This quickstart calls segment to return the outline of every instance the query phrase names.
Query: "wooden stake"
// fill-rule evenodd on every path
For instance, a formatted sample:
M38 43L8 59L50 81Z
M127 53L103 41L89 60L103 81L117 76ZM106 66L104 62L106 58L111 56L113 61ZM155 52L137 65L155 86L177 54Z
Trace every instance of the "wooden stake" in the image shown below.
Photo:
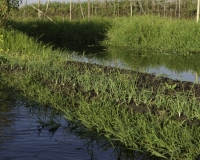
M200 0L198 0L197 5L197 19L196 20L198 24L199 21L199 12L200 4Z
M46 7L45 13L46 15L46 11L47 12L50 1L51 0L48 0Z
M46 15L40 10L33 6L30 6L36 10L42 15L42 14L48 18L46 19L48 19L54 23L54 24L59 25L51 19L51 18Z
M72 0L70 0L70 23L72 19Z
M40 10L40 0L38 0L38 19L41 19L41 12L39 12Z
M178 16L180 20L181 15L180 11L181 13L181 0L179 0L179 12Z
M84 20L84 15L82 7L80 0L79 1L79 6L80 4L81 13Z
M130 0L130 15L132 18L133 12L132 7L133 9L133 4L132 0Z
M88 21L90 21L90 0L88 0Z

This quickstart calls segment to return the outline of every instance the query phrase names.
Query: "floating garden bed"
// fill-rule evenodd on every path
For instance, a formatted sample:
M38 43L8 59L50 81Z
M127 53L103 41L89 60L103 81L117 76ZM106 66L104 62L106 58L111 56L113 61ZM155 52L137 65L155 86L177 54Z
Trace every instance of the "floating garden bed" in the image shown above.
M96 131L100 134L103 135L112 141L119 141L128 148L144 152L149 152L158 157L169 158L176 157L176 159L180 159L186 156L191 158L199 156L199 143L200 138L198 134L200 130L199 126L200 122L199 113L199 85L188 82L175 81L167 78L141 73L113 68L105 67L101 66L68 61L60 65L63 69L55 70L49 66L49 71L42 69L38 70L32 69L26 66L22 67L16 66L10 66L7 64L1 64L1 80L11 86L22 91L23 95L27 97L33 101L37 101L42 104L47 106L51 106L63 112L65 117L71 120L82 124L92 131Z
M199 158L200 144L200 126L200 105L199 101L200 97L200 85L189 82L182 82L163 77L127 70L83 63L72 61L69 54L56 50L52 50L51 46L45 46L41 43L37 43L32 39L18 32L5 30L1 36L0 69L0 80L6 85L21 91L22 95L30 100L46 106L52 107L62 112L64 116L68 119L81 124L88 128L91 132L95 131L109 139L111 143L115 141L122 143L125 148L145 153L149 153L153 156L165 159L195 159ZM21 39L21 43L16 42Z

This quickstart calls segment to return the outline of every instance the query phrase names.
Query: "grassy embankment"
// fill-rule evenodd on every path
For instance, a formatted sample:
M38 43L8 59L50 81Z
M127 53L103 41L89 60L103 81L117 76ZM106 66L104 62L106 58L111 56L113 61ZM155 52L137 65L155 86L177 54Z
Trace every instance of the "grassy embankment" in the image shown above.
M36 101L44 105L49 105L63 112L66 117L71 120L82 124L92 131L95 131L113 141L119 141L126 147L130 149L152 154L153 156L162 157L165 159L194 159L198 157L200 148L199 121L200 119L199 102L198 98L190 89L183 92L175 92L176 85L168 81L155 88L146 84L141 88L137 87L140 82L140 73L133 73L130 71L125 72L118 69L112 69L95 66L91 66L84 64L70 62L70 56L57 50L52 50L52 47L46 46L19 32L12 30L8 31L1 28L0 34L1 34L0 48L1 80L6 84L22 91L23 95L34 101ZM141 112L143 106L146 110Z
M28 19L23 21L13 21L12 24L16 29L31 36L36 38L39 37L39 40L45 43L51 43L56 48L61 48L65 47L69 51L80 51L76 48L78 42L79 45L101 45L103 40L105 45L114 46L112 50L109 48L108 55L122 59L128 64L130 64L133 68L149 66L149 61L151 61L151 66L157 66L161 64L174 70L180 71L192 70L199 73L198 57L197 54L190 56L179 56L191 53L198 53L199 49L197 36L194 36L198 30L198 24L189 20L188 21L182 20L172 20L165 18L158 17L153 24L151 21L154 17L142 17L141 21L137 23L137 25L147 27L150 23L152 29L141 31L144 29L137 27L130 27L137 22L138 18L134 17L129 22L127 18L119 18L113 19L103 18L95 18L88 22L84 20L80 21L72 21L71 23L67 21L63 22L60 20L55 20L57 25L52 24L51 22L47 20L41 21ZM191 34L192 40L188 38L180 42L181 45L178 45L177 37L181 40L181 37L189 35L180 35L180 32ZM171 34L170 39L163 35L173 32L170 30L175 30L172 26L177 26L176 29L177 36ZM114 24L121 20L127 21L121 24L119 22L118 25L124 25L123 28L117 27ZM166 29L167 20L170 20L171 26ZM193 29L191 26L191 32L187 24L195 25ZM160 56L160 53L165 53L165 50L169 50L167 54ZM128 30L134 33L125 35L119 33L129 33ZM178 23L183 29L180 31L178 29ZM143 37L140 42L135 42L141 37ZM150 37L145 37L142 35L153 35ZM107 32L110 39L106 40ZM167 48L167 45L176 47ZM158 29L161 37L158 36ZM143 56L148 56L148 60ZM176 50L180 50L180 52L175 52ZM151 50L150 52L143 50ZM154 56L150 56L153 52ZM177 61L182 63L177 64ZM116 46L123 46L121 47L114 47ZM170 52L173 51L173 54Z
M121 18L113 21L112 26L108 31L108 38L107 45L116 46L121 46L126 47L135 51L136 50L140 52L147 51L151 51L159 53L181 54L182 55L194 53L200 53L200 41L198 38L200 35L200 25L191 20L180 20L174 19L164 18L153 16L138 16L131 18Z
M18 20L13 20L11 21L11 25L17 30L22 32L32 37L37 38L41 41L45 43L52 44L54 48L63 48L70 47L69 44L73 43L77 45L99 45L105 38L108 29L110 28L111 24L110 20L101 18L95 18L91 21L89 22L86 20L79 20L70 22L68 21L62 22L62 20L60 19L56 19L55 18L54 23L46 19L42 20L38 20L37 18L33 20L28 18L22 21Z
M89 22L85 20L80 20L69 22L67 21L63 22L60 18L55 20L56 24L52 24L52 22L46 20L42 21L34 20L13 21L12 23L15 28L23 32L24 32L30 36L39 37L39 39L45 42L51 43L57 46L62 47L66 46L69 43L73 42L81 44L97 45L102 44L106 46L120 46L125 47L141 54L145 52L163 53L184 55L200 53L200 41L198 37L200 36L200 25L193 20L185 20L173 19L155 16L134 16L136 17L128 18L124 17L111 19L107 18L95 18Z

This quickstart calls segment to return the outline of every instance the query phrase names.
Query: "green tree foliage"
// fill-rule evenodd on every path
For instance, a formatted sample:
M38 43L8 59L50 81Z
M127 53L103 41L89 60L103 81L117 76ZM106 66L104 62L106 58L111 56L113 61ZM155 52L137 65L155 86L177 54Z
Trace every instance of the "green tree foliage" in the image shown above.
M9 19L11 17L14 10L18 9L19 6L22 1L23 0L1 0L0 3L0 27L5 26L6 26Z

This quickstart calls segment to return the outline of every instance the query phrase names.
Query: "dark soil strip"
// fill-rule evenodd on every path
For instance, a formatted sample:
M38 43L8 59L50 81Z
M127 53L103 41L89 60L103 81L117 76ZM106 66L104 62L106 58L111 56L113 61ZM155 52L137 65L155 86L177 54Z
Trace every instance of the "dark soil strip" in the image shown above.
M199 100L200 96L200 86L199 84L195 84L191 82L174 80L171 79L166 77L157 77L156 75L138 72L135 71L116 68L94 64L85 63L79 62L69 61L62 65L66 68L66 69L72 67L72 66L77 68L77 72L83 73L86 69L87 70L91 71L96 67L100 68L105 74L116 74L117 71L120 74L126 74L131 76L138 75L138 79L136 85L137 88L153 89L153 91L157 91L161 85L165 85L165 83L172 85L176 84L176 86L173 90L169 89L166 88L164 92L165 95L169 95L176 94L177 92L181 93L183 92L192 91ZM74 97L73 98L78 102L80 95L86 98L84 99L89 102L95 99L98 100L98 96L95 92L94 90L86 91L88 92L83 91L83 86L79 85L78 83L74 86L72 88L72 84L70 82L66 82L64 86L58 84L56 87L47 79L40 79L40 77L35 77L35 80L39 81L42 85L47 86L51 89L53 93L60 92L67 97L68 96L69 96L73 93ZM127 106L127 111L130 112L134 112L136 115L137 113L144 114L152 114L158 117L160 117L160 121L162 122L162 112L156 105L154 106L147 106L146 104L142 103L138 104L137 106L133 99L129 102L113 101L113 105L116 105L121 104ZM193 120L188 119L185 115L181 115L181 116L176 115L172 117L171 118L171 119L182 122L185 121L184 124L186 124L190 126L195 125L200 126L200 120L198 119L191 119ZM5 70L11 73L19 71L23 71L17 67L16 66L11 69L7 66L1 66L1 71ZM169 116L170 112L171 111L165 111L165 116ZM77 105L78 107L79 103L75 103L75 107ZM73 77L71 78L75 78L77 77Z

